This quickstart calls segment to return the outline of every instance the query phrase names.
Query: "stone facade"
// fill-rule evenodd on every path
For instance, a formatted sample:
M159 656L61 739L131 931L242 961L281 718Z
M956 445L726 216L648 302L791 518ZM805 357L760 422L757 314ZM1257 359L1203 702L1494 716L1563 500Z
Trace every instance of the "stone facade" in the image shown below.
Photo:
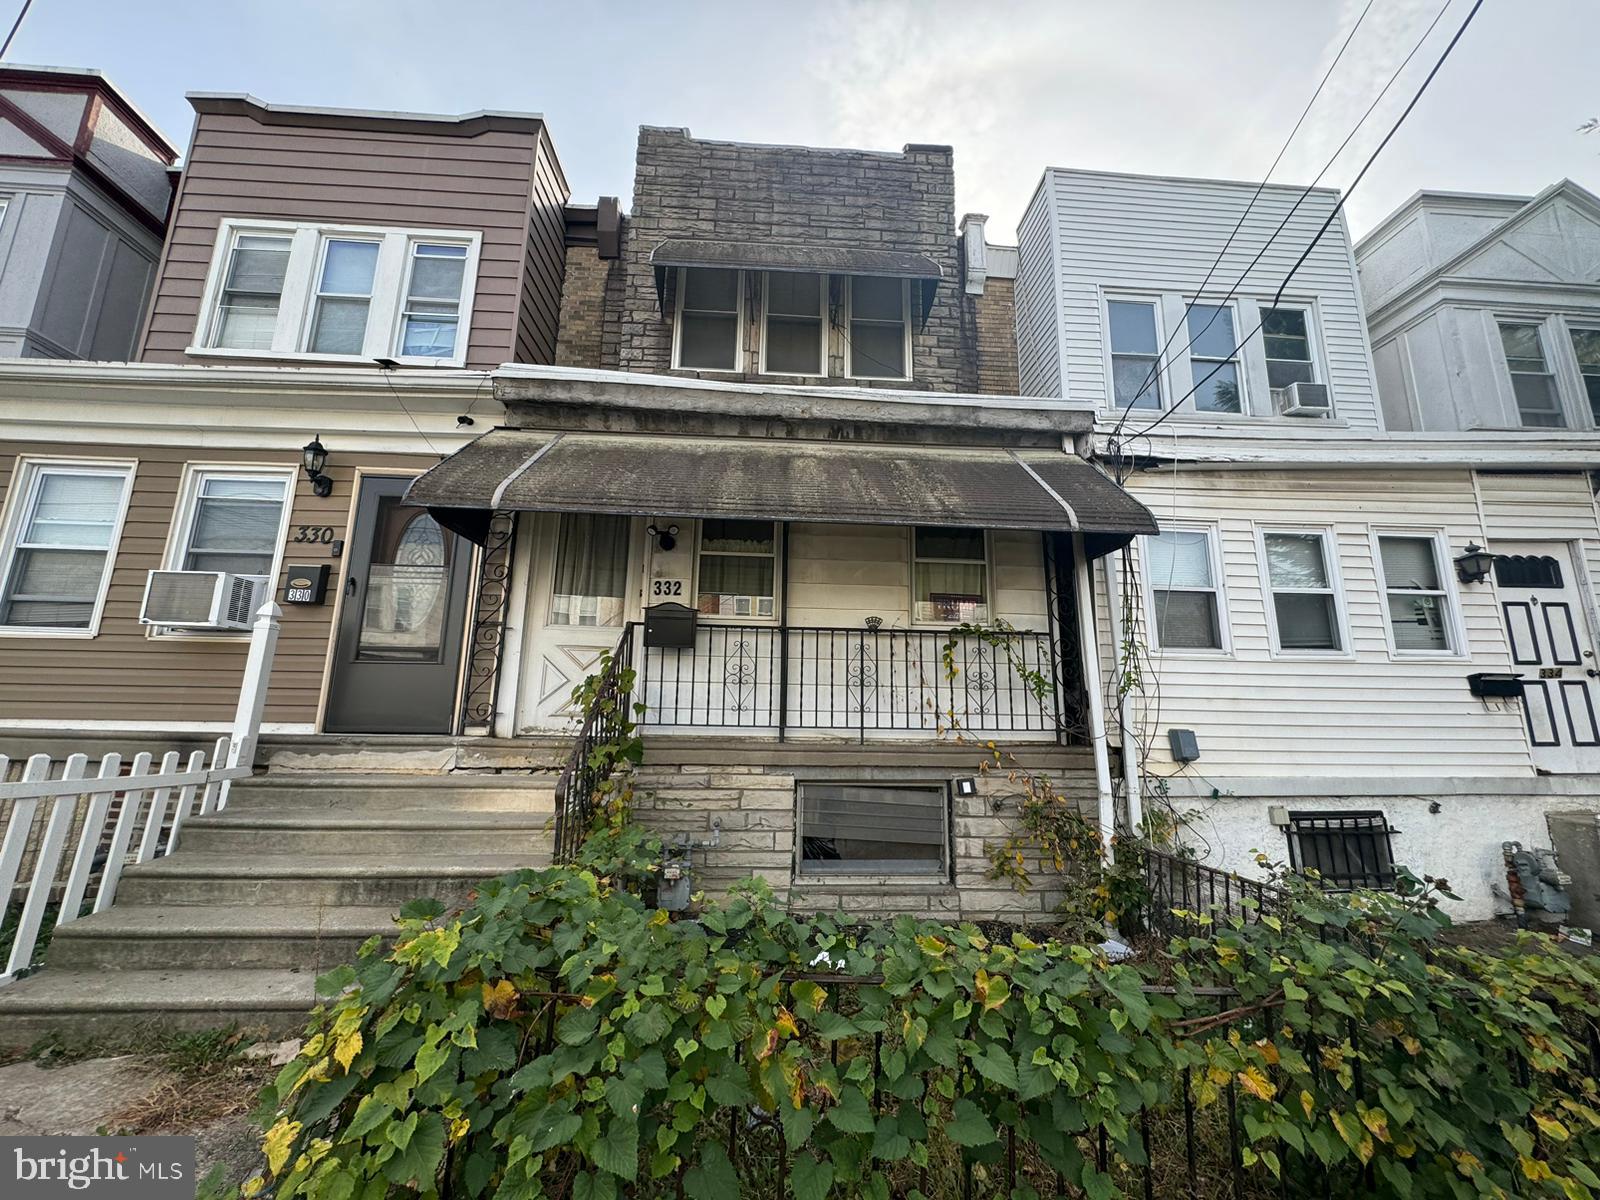
M804 766L734 765L678 761L655 765L648 760L634 775L636 814L640 821L668 837L686 834L703 841L711 836L713 819L721 819L719 846L693 852L694 890L716 895L742 879L763 879L795 910L839 913L850 919L869 919L905 913L945 921L1002 919L1022 924L1050 922L1063 894L1051 885L1049 871L1035 874L1041 885L1024 893L989 877L985 846L1004 838L1013 827L1021 786L1002 773L978 776L978 795L952 798L953 878L943 882L874 875L805 879L795 875L797 784L808 776ZM1082 771L1052 769L1047 772L1060 790L1077 801L1087 816L1094 812L1093 784Z
M742 372L682 372L671 370L673 282L669 276L664 295L659 293L649 254L665 238L708 239L864 248L924 254L938 263L943 273L926 323L913 320L911 381L869 381L874 386L957 392L975 390L972 356L967 350L954 227L953 151L945 146L910 145L898 153L755 145L693 139L686 130L648 127L640 130L633 204L623 242L622 330L618 366L624 370L781 384L864 384L843 377L844 332L838 319L831 322L829 379L815 379ZM745 279L743 339L746 365L753 368L759 348L760 277L753 273ZM834 280L829 312L837 314L841 280Z
M990 276L981 295L967 297L971 308L973 368L978 392L989 394L1018 395L1019 385L1015 325L1014 280Z

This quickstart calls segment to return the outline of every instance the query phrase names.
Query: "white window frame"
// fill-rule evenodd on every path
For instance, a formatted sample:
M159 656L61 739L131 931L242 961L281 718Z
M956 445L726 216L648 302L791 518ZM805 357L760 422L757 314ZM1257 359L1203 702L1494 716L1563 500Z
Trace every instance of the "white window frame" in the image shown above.
M1266 339L1265 322L1267 313L1276 310L1292 310L1302 313L1306 324L1306 337L1312 374L1311 382L1330 386L1320 338L1317 307L1314 301L1284 299L1275 305L1265 302L1258 305L1258 317L1261 327L1251 340L1259 342L1263 367L1266 372L1269 393L1276 390L1272 388L1270 377L1270 364L1272 360L1266 353ZM1276 360L1285 362L1297 360Z
M1370 528L1370 545L1388 653L1393 660L1465 660L1470 658L1460 596L1451 556L1448 532L1444 529L1392 526L1375 526ZM1440 582L1439 594L1445 607L1443 619L1449 647L1444 650L1405 650L1397 647L1388 607L1389 589L1381 552L1381 539L1388 537L1426 539L1432 544L1435 563ZM1436 594L1432 592L1418 592L1424 595Z
M4 507L0 512L0 592L9 584L23 523L35 500L40 474L51 472L121 476L123 484L119 507L112 526L104 563L89 624L84 629L13 625L0 626L0 637L90 639L98 636L111 579L120 547L120 539L130 505L138 461L132 460L19 456L15 463Z
M929 524L907 526L906 548L908 569L908 609L911 628L949 630L952 622L943 619L930 621L916 619L918 599L916 580L916 565L920 562L969 563L977 560L926 558L917 555L915 534L918 528L940 529L945 528L976 528L969 525ZM984 547L983 555L985 603L988 613L985 620L992 622L996 616L997 608L992 530L981 528Z
M1489 313L1492 351L1500 370L1500 385L1504 391L1513 428L1528 430L1536 434L1560 434L1592 424L1574 411L1569 385L1563 382L1562 363L1575 361L1575 354L1569 340L1553 337L1552 318L1547 314L1515 313L1495 310ZM1532 326L1536 330L1547 374L1552 382L1558 413L1563 423L1558 426L1538 426L1525 424L1515 389L1513 374L1534 374L1530 372L1512 372L1505 349L1501 325ZM1552 353L1553 343L1560 351L1559 355Z
M829 313L829 301L832 276L824 272L799 272L819 276L821 281L819 303L819 370L815 373L782 372L770 370L767 363L769 320L768 302L770 294L770 279L775 275L797 273L768 271L762 273L760 312L760 341L757 367L758 373L797 378L826 378L828 374L830 330Z
M909 279L900 279L902 313L904 374L898 377L883 375L858 376L854 370L853 325L853 304L854 282L858 276L848 275L843 277L845 281L843 289L843 323L845 350L845 377L869 382L908 382L914 378L914 365L912 355L912 314Z
M698 623L778 625L783 618L783 522L764 518L749 518L770 523L773 529L773 550L771 555L745 551L709 551L713 557L771 558L773 562L773 613L769 616L761 616L753 611L750 615L729 614L707 614L699 611L701 564L705 552L703 546L704 519L697 520L695 528L695 550L692 581L693 605Z
M288 532L291 526L299 468L266 463L236 462L193 462L185 464L173 517L161 561L162 570L182 570L197 513L201 487L207 478L258 479L282 480L285 484L285 495L271 566L267 575L269 599L275 593L287 550ZM249 640L250 630L226 630L204 631L150 625L146 636L153 639L174 639L205 641L230 641Z
M313 363L368 364L380 357L419 367L461 367L465 364L483 235L477 231L293 222L227 218L221 220L203 293L194 340L185 353L198 358L288 359ZM272 344L267 350L237 349L212 345L219 327L219 309L227 267L237 238L251 235L290 237L290 249ZM325 245L331 239L380 241L364 344L360 354L311 353L307 349ZM400 355L400 330L413 246L419 243L459 245L466 249L455 353L449 358Z
M1213 583L1211 590L1215 596L1219 639L1219 647L1166 647L1161 644L1158 617L1157 581L1151 576L1150 559L1145 546L1148 536L1139 538L1139 571L1144 584L1143 591L1149 646L1163 657L1211 659L1232 658L1234 654L1219 526L1213 523L1189 522L1165 522L1160 532L1203 534L1206 538ZM1188 588L1162 588L1158 590L1203 591L1208 589Z
M1189 370L1183 392L1185 399L1178 407L1202 419L1215 420L1227 420L1250 417L1252 413L1246 356L1249 340L1239 341L1243 333L1240 307L1235 300L1210 300L1203 297L1182 297L1184 334L1183 359ZM1230 313L1235 339L1235 353L1230 360L1219 360L1206 356L1195 356L1189 323L1193 308L1202 307L1227 309ZM1195 387L1194 366L1197 359L1213 366L1219 361L1232 361L1235 365L1239 391L1239 411L1235 413L1200 409L1198 405L1198 393Z
M726 267L696 268L677 267L676 272L673 305L671 363L673 370L688 370L700 373L725 374L743 373L745 364L746 316L745 308L746 272L741 269ZM686 272L696 269L733 270L736 276L735 342L733 366L729 368L686 367L681 364L683 306L686 295Z
M298 346L309 347L320 307L323 299L364 299L368 302L363 350L370 338L378 298L379 272L384 252L384 240L380 237L355 237L324 232L319 236L316 261L309 284L309 297L303 313L303 326L298 339ZM330 244L335 241L372 244L378 244L378 261L375 265L371 292L364 297L352 293L322 292L322 283ZM399 307L403 309L405 300L402 295ZM409 261L410 249L408 245L407 256ZM286 272L286 292L288 281Z
M1336 530L1332 526L1256 524L1255 541L1264 608L1269 632L1271 657L1275 659L1300 660L1347 660L1355 658L1339 559L1339 544ZM1277 622L1275 596L1278 590L1285 594L1332 595L1335 627L1340 644L1337 649L1282 648ZM1267 535L1284 535L1319 538L1329 585L1326 589L1273 589L1266 547Z
M1600 413L1596 413L1590 403L1583 370L1572 335L1579 332L1600 332L1600 322L1592 318L1557 316L1554 320L1556 327L1553 332L1561 346L1561 360L1556 369L1558 376L1558 391L1572 391L1573 399L1568 405L1569 429L1592 430L1600 425Z
M1157 350L1155 380L1157 404L1155 408L1134 408L1131 413L1161 413L1167 411L1170 391L1167 375L1172 365L1172 356L1162 348L1168 344L1164 323L1164 298L1158 294L1106 292L1102 290L1100 308L1101 327L1104 332L1104 346L1103 363L1106 382L1106 407L1109 412L1120 414L1123 408L1116 396L1114 362L1116 355L1113 347L1109 307L1111 303L1145 304L1153 310Z

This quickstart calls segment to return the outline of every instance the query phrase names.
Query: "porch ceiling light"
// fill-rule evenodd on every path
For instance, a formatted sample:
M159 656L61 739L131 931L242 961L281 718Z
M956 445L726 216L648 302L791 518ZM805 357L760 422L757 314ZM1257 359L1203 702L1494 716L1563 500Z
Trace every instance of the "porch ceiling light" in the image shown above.
M1453 561L1456 567L1458 577L1462 583L1478 583L1487 578L1493 565L1494 556L1474 542L1470 542L1462 554L1455 557Z
M302 449L302 463L305 474L311 483L314 496L325 497L331 494L333 481L322 472L328 457L328 452L317 436Z

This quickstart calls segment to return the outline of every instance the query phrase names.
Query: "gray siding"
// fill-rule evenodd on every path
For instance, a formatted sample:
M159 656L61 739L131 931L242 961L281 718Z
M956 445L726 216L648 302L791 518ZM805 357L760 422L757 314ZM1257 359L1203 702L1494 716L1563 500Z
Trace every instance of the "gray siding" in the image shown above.
M246 114L201 112L178 196L142 350L144 361L192 362L183 351L194 342L202 294L221 219L234 217L479 231L482 244L466 364L484 370L529 353L536 362L553 360L554 307L538 312L523 328L518 318L525 274L547 280L549 268L528 269L531 199L542 132L490 128L472 135L422 132L409 125L393 130L371 128L372 121L347 128L258 121Z

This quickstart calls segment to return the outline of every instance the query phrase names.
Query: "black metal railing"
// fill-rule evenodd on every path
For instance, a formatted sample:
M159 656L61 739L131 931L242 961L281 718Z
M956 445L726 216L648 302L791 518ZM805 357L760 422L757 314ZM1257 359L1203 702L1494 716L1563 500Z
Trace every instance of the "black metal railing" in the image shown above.
M1200 928L1195 916L1210 916L1214 921L1237 916L1249 924L1284 908L1285 894L1273 885L1148 847L1139 851L1144 861L1144 878L1149 897L1144 923L1153 931L1168 936L1176 934L1194 935Z
M856 735L863 740L871 733L962 731L988 733L1058 735L1061 709L1050 635L1032 632L958 637L946 662L947 631L721 624L700 624L692 648L644 647L639 683L645 723L655 726L773 730L780 735L803 729Z
M612 752L624 736L631 719L632 700L631 695L634 624L625 626L622 636L581 715L582 719L577 738L555 787L554 857L557 862L571 862L591 827L598 795L611 777L618 762Z
M467 670L462 702L461 722L463 730L493 730L504 649L505 620L510 593L510 572L517 525L515 512L496 512L491 520L487 536L480 553L477 593L467 648Z

